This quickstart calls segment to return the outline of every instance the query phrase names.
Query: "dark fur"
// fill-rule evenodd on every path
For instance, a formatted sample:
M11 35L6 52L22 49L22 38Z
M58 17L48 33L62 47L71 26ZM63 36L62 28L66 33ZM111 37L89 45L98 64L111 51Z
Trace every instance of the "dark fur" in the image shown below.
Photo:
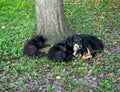
M101 40L96 37L97 36L86 34L83 34L79 35L75 35L78 36L82 39L83 48L79 50L78 50L77 54L81 54L82 56L88 53L87 51L87 47L88 48L93 58L94 56L95 58L96 53L101 52L102 51L104 47Z
M48 58L54 61L64 61L68 62L68 61L72 60L73 57L72 52L72 47L69 46L69 44L68 39L66 39L62 41L53 46L48 52ZM69 49L68 50L68 48L69 48Z
M86 34L82 34L80 35L76 34L76 35L71 36L55 45L49 50L48 54L48 58L49 58L55 61L63 61L67 62L72 60L75 59L76 56L74 54L75 50L73 49L76 43L79 47L79 48L76 53L77 56L79 54L82 58L83 59L87 59L91 57L95 57L95 56L97 53L102 51L103 50L103 46L102 41L95 36L93 35ZM91 53L88 53L88 49L89 51Z
M68 62L74 59L75 58L73 54L74 52L73 48L74 44L78 44L80 49L81 48L82 48L81 38L78 36L71 36L66 39L58 43L51 48L48 53L48 58L55 61L63 61Z
M24 46L23 51L24 55L26 55L32 57L42 57L46 55L46 53L44 52L39 52L39 48L40 49L46 46L44 45L45 39L40 35L38 35L34 37L26 42Z
M73 44L75 40L76 39L78 38L74 38L72 35L71 37L69 37L66 39L58 43L51 48L48 53L48 58L49 58L55 61L63 61L67 62L73 60L74 58L73 51L74 53L73 48Z

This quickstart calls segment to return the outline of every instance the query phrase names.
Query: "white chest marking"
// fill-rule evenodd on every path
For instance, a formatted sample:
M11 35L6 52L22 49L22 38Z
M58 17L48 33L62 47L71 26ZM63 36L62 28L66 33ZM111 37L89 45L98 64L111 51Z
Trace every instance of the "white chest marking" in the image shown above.
M75 56L77 52L79 49L79 48L78 44L74 44L73 49L74 53L73 51L73 55Z

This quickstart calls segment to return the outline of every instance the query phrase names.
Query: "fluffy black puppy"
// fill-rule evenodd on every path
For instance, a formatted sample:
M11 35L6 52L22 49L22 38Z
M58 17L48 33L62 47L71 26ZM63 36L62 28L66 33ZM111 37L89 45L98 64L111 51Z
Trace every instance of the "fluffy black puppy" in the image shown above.
M53 60L56 61L63 61L67 62L73 60L74 58L74 54L76 54L77 50L81 48L82 48L81 38L78 36L71 36L66 39L58 43L51 48L48 53L48 58Z
M68 47L67 39L64 40L58 43L51 48L50 49L48 52L48 58L54 61L63 61L67 62L71 60L72 60L73 55L72 54L72 50L70 47L69 51L67 47Z
M40 35L38 35L34 37L26 42L24 45L23 51L24 55L27 55L31 57L42 57L46 55L46 53L44 52L39 52L39 48L40 49L46 46L45 44L44 46L45 39Z
M97 36L86 34L81 34L76 36L79 36L82 40L83 48L78 50L76 54L77 55L83 56L82 57L82 59L87 59L93 57L95 57L96 53L101 52L102 51L104 47L101 40L96 37Z

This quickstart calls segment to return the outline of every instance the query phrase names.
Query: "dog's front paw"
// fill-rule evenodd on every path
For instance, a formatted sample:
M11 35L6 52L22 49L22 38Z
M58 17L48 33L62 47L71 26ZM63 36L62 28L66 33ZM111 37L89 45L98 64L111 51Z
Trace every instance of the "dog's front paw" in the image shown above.
M83 59L85 60L86 59L92 58L92 55L83 55L82 58Z

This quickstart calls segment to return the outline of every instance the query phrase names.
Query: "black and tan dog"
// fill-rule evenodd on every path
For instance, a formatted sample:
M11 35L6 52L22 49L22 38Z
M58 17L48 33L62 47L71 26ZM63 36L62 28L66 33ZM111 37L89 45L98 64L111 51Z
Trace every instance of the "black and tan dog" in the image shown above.
M51 48L48 53L48 58L55 61L63 61L67 62L72 60L78 57L81 57L83 59L88 59L94 57L95 57L96 53L101 52L99 51L103 50L103 46L102 41L95 36L94 35L84 34L78 34L71 36L64 40L58 43Z
M75 57L79 57L78 56L82 58L82 59L86 59L90 58L95 57L95 56L97 53L102 51L104 47L103 46L102 41L95 36L94 35L84 34L77 35L79 34L75 35L76 36L80 37L82 44L82 48L78 50L77 51L75 55Z
M66 39L58 43L51 48L48 53L48 58L54 61L63 61L67 62L73 60L74 59L76 54L78 50L82 48L82 44L81 39L79 36L71 36Z

